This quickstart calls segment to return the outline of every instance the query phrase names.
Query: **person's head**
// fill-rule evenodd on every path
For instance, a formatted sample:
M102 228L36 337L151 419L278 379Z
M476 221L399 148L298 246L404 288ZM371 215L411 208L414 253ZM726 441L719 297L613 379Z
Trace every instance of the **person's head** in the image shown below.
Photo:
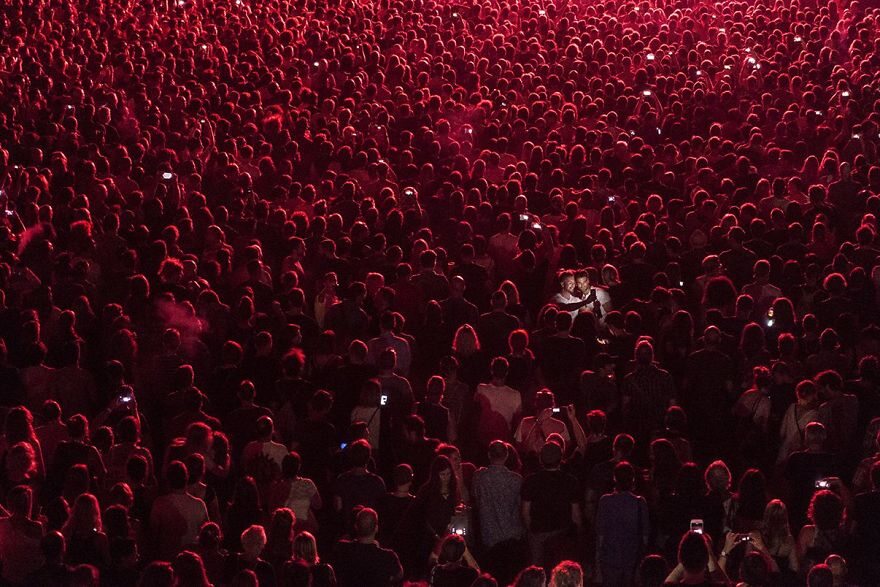
M503 357L495 357L492 361L490 368L491 374L494 381L503 383L508 374L509 368L509 362Z
M745 555L740 567L740 579L750 587L769 587L772 585L770 568L764 555L756 551L750 551Z
M410 443L414 443L419 440L424 438L426 429L424 419L418 415L412 414L404 419L403 423L404 433L406 438Z
M543 568L538 566L530 566L521 570L516 577L511 587L546 587L546 574Z
M413 481L414 475L412 467L406 463L401 463L394 468L392 478L393 478L394 488L398 491L403 491L408 492Z
M583 587L583 570L579 564L575 562L566 560L561 562L554 567L551 573L550 587Z
M668 574L668 566L665 559L661 556L656 554L652 554L645 557L640 563L637 574L637 584L641 587L662 587Z
M154 561L147 565L140 574L138 582L138 587L173 587L175 584L175 573L174 569L170 563L161 561Z
M822 563L813 566L808 572L806 586L809 587L834 587L834 575L832 570L829 565Z
M488 456L490 464L495 465L505 465L509 456L507 444L500 440L495 440L490 443L488 450Z
M255 425L255 434L258 440L262 442L267 442L271 441L274 433L274 424L272 418L268 416L261 416L257 421Z
M219 524L210 521L204 523L200 529L198 539L198 544L201 550L218 550L221 544L223 536Z
M848 572L848 567L847 562L840 554L831 554L826 558L825 563L831 569L834 579L834 585L845 585Z
M640 340L635 347L635 361L640 366L647 366L652 364L654 360L654 349L652 344L646 340Z
M819 390L820 396L824 399L829 399L837 396L843 390L843 379L835 370L828 370L820 372L813 378Z
M707 543L703 534L692 531L688 531L682 538L679 544L678 553L678 561L684 568L687 572L696 574L704 571L708 565L709 557L709 552Z
M319 560L317 545L314 535L307 531L303 531L296 534L294 539L292 548L294 557L298 559L303 560L312 565L317 564Z
M819 422L809 422L805 428L804 437L805 444L808 450L819 451L823 449L827 438L827 430L824 425Z
M716 460L708 466L705 472L705 481L708 492L726 492L730 489L732 478L730 471L724 461Z
M368 441L364 439L360 439L351 443L346 449L346 458L351 466L357 468L366 468L369 463L371 456L371 447Z
M375 510L368 508L362 508L356 513L354 527L355 537L360 540L373 540L378 532L378 515Z
M816 527L819 531L825 532L838 529L843 521L844 507L842 500L837 494L829 490L820 490L813 495L808 508L808 518Z
M207 587L211 585L206 572L202 558L196 553L188 550L184 550L176 556L172 564L177 585L186 585L196 587Z
M69 537L96 531L102 531L102 522L101 513L97 498L93 495L89 493L83 493L77 497L71 509L70 515L64 528L64 534Z
M256 524L250 526L242 532L240 539L243 551L245 556L253 560L257 559L262 552L266 544L267 539L264 527Z
M632 491L635 485L635 468L629 463L625 461L621 461L615 465L613 472L614 486L615 490L619 492L627 492Z
M429 479L426 485L433 491L440 492L444 487L451 494L457 493L457 480L452 462L448 456L440 454L434 456L434 458L431 464Z
M612 447L614 457L619 461L628 459L632 453L635 447L635 440L631 435L624 433L620 433L615 436Z
M559 467L563 457L563 448L556 442L549 440L544 443L539 454L541 465L546 469L551 470Z
M46 533L41 541L40 548L43 555L47 562L55 564L59 563L64 559L66 548L66 542L64 536L59 532L54 530Z
M301 458L297 452L292 451L283 457L281 468L281 474L284 479L295 479L299 474L301 466Z
M467 548L463 537L457 534L448 534L443 540L440 550L439 560L440 564L455 562L460 562Z
M287 543L291 541L293 536L293 530L296 523L296 516L292 509L285 507L278 507L272 514L267 541L271 543L279 542L283 543Z
M7 496L7 506L10 512L13 516L26 517L30 517L33 501L33 491L29 486L23 485L19 485L10 490Z
M185 464L180 461L176 460L169 463L166 468L166 473L165 475L167 484L172 491L185 491L188 481L189 474Z
M559 273L557 279L560 288L562 292L570 294L575 291L576 283L574 272L565 270Z

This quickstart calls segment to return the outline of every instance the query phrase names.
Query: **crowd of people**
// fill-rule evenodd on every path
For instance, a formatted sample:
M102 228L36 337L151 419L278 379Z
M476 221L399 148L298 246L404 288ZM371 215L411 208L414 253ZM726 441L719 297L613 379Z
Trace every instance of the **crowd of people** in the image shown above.
M868 1L522 0L7 0L0 6L0 582L12 586L503 586L880 585L880 9Z

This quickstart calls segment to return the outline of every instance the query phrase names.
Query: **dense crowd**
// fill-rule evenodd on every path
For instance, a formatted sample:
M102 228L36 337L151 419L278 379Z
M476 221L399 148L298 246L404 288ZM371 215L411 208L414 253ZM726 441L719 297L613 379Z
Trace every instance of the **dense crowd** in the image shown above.
M880 581L880 10L863 1L521 0L5 0L0 9L0 582L13 586L452 586L877 585Z

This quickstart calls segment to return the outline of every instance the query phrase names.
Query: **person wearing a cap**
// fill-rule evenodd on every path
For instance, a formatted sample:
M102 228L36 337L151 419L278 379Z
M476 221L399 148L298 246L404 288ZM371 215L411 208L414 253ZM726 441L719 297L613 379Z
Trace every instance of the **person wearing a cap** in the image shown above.
M563 559L565 554L563 546L572 528L580 533L583 524L578 482L576 478L560 469L564 451L558 439L552 440L547 439L540 450L541 469L524 479L522 490L522 519L527 531L529 549L532 563L549 568Z

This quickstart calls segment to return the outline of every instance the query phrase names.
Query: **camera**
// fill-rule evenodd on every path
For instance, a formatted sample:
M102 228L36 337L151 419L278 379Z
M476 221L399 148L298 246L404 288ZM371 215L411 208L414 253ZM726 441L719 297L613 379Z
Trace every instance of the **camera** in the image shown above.
M388 403L388 395L383 393L380 397L380 406L386 406Z
M690 524L690 529L691 531L699 534L703 534L704 524L703 519L691 519Z

